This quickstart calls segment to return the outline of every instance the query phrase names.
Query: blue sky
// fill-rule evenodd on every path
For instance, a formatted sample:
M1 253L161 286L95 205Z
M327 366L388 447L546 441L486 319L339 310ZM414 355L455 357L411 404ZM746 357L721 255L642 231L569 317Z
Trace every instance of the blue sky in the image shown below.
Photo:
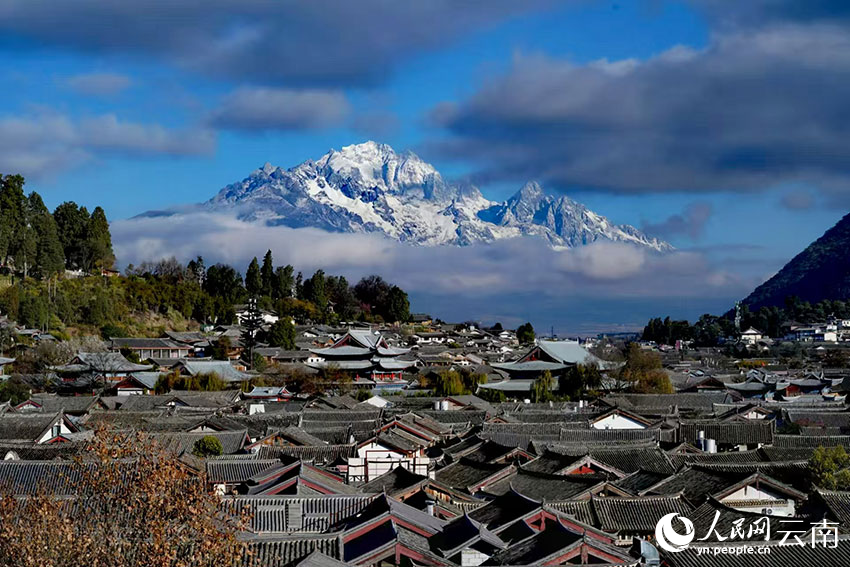
M839 141L846 122L843 93L850 88L848 61L839 56L850 35L843 3L819 0L801 5L784 0L754 0L741 6L709 0L471 2L329 2L325 4L211 1L202 6L158 0L138 5L108 0L86 0L67 6L40 0L0 2L0 68L7 88L0 90L0 169L23 174L51 207L67 200L104 207L111 220L127 219L143 211L202 201L266 162L287 167L341 146L373 138L420 154L448 177L474 177L487 197L503 200L533 176L552 191L562 191L618 223L633 224L705 258L715 268L740 275L740 282L715 302L682 299L673 310L689 316L739 296L750 285L764 279L845 214L850 167ZM246 99L268 121L264 127L245 115Z

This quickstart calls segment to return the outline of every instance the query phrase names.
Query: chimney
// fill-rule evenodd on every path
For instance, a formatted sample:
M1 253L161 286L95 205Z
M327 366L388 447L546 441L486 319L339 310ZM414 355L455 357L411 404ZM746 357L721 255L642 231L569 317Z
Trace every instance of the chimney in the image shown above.
M426 500L426 506L427 514L431 516L435 516L435 506L436 502L432 499L430 498Z

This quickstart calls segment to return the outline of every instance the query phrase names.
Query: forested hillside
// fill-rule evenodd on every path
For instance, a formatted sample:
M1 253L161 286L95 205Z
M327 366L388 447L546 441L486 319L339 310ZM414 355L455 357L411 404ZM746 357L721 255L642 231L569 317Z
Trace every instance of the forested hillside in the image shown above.
M115 260L112 248L109 224L104 210L98 206L91 212L73 202L66 202L58 206L53 213L48 210L39 194L35 192L25 195L23 177L19 175L7 175L0 178L0 263L6 272L19 275L25 279L29 277L48 279L61 274L65 269L89 271L112 267Z
M149 261L137 266L129 265L122 277L101 277L102 270L112 268L115 262L107 217L101 206L91 211L72 202L61 203L51 214L37 193L24 194L24 179L16 174L0 177L0 263L5 274L0 291L0 312L26 326L47 331L59 336L95 332L107 336L157 336L165 329L184 329L206 323L230 324L236 322L234 306L255 297L259 307L299 322L334 323L342 320L405 321L410 316L407 293L377 276L370 276L351 286L343 276L326 275L321 269L306 278L290 265L276 265L269 250L261 262L255 257L246 268L245 275L226 263L207 266L201 256L184 265L173 258Z
M805 302L815 303L825 300L850 300L850 215L847 215L783 267L780 271L766 282L755 289L743 302L754 311L764 306L783 306L787 297L796 297Z

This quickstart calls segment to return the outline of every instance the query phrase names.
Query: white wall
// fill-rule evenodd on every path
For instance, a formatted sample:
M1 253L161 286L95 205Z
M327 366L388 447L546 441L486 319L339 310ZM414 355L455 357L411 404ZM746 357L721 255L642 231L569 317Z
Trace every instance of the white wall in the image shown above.
M772 515L791 517L795 515L795 504L794 500L785 498L782 494L763 487L758 489L753 486L746 486L720 500L722 503L738 510L752 512L761 514L765 508L769 508L773 510Z
M645 425L628 418L619 414L612 414L601 419L591 424L591 427L595 429L646 429Z

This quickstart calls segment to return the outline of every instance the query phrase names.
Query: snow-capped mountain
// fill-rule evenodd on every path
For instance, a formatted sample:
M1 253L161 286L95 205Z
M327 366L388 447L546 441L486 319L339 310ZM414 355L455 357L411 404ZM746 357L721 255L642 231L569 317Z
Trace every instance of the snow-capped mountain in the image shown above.
M240 182L227 186L203 206L218 212L235 212L240 219L294 227L315 227L338 232L377 232L400 241L422 245L464 245L526 235L542 237L555 247L573 247L601 240L631 243L660 251L673 249L668 243L648 236L630 225L616 225L568 197L547 195L536 182L529 182L507 201L499 203L488 200L472 185L447 183L436 169L411 152L397 153L389 146L370 141L329 152L315 161L310 160L289 169L265 165Z

